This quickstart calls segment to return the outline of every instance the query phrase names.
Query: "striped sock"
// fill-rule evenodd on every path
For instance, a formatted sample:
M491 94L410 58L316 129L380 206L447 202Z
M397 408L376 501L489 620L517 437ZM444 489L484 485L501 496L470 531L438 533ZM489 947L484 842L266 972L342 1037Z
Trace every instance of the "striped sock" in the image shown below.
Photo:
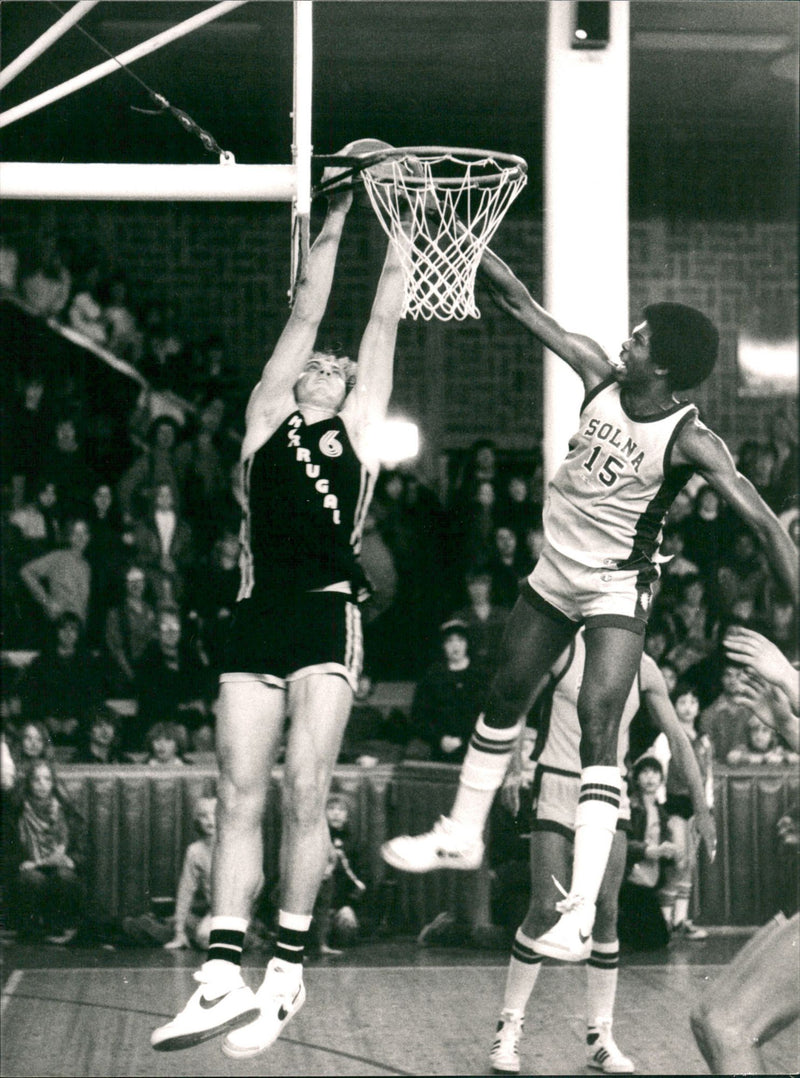
M209 937L208 961L218 960L227 962L240 967L248 923L247 919L241 918L221 916L212 916Z
M533 940L526 936L520 927L515 936L507 976L503 1005L503 1011L514 1011L523 1016L531 994L534 988L542 966L543 957L532 950Z
M581 895L592 903L596 902L608 860L618 818L621 792L621 775L618 767L602 766L590 766L582 769L580 790L576 821L572 883L570 890L572 894Z
M587 1028L589 1032L596 1031L601 1023L612 1023L617 986L619 961L619 944L617 939L609 943L593 941L591 953L586 966L587 1018Z
M483 831L496 791L502 784L511 754L522 727L522 722L518 721L514 726L501 729L487 726L482 714L476 723L461 770L458 790L450 818L455 822L479 834Z
M312 915L294 914L279 910L278 929L274 958L284 962L302 966L305 949L308 939Z

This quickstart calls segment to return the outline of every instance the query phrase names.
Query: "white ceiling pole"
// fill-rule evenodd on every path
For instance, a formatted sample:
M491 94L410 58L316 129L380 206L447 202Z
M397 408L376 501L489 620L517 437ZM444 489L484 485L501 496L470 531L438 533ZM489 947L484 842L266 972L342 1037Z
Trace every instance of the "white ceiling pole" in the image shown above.
M117 56L31 99L0 114L0 129L5 126L113 72L118 71L120 64L128 64L153 52L179 38L243 5L247 0L225 0Z
M297 172L296 214L309 215L311 200L312 112L313 32L312 26L313 0L295 0L294 57L293 157Z
M0 166L0 193L4 199L89 200L252 201L271 201L290 202L294 197L296 185L294 165L272 165L210 164L188 165L145 164L3 162Z
M0 89L4 88L7 84L36 59L83 17L90 10L95 6L98 0L80 0L54 24L16 58L0 71Z

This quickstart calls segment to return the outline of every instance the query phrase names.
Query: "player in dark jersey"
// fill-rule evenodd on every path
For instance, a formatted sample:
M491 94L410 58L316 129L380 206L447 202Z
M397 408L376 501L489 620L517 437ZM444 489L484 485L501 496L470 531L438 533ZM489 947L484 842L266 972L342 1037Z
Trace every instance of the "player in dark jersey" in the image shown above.
M540 560L523 588L506 626L500 665L491 686L485 713L479 717L462 770L453 811L424 836L399 836L383 846L384 859L397 868L420 873L438 867L474 869L483 857L482 831L495 793L501 783L531 694L582 623L586 626L586 672L577 705L581 729L581 787L575 829L573 872L569 894L557 907L562 914L555 926L533 942L535 952L571 961L579 961L591 936L597 897L616 827L622 783L615 756L621 712L640 662L646 622L658 573L659 548L664 518L674 496L696 471L758 535L777 575L793 599L797 593L797 551L790 538L749 481L738 472L724 442L701 422L694 406L680 403L673 394L699 385L712 371L718 352L718 331L702 313L679 304L659 303L648 306L614 363L591 338L566 331L536 302L510 269L489 250L480 267L495 301L580 375L585 392L580 428L572 438L568 455L549 485L544 515L545 545Z
M394 350L403 297L402 275L394 246L390 244L356 365L335 355L313 351L330 292L341 235L352 200L352 189L331 193L325 222L309 254L306 274L298 286L292 312L248 404L242 452L241 584L221 683L217 727L217 749L220 769L218 825L212 877L213 903L208 959L195 976L201 983L179 1016L153 1032L150 1042L158 1049L183 1048L225 1031L222 1051L234 1058L252 1057L270 1046L305 1000L302 960L314 904L327 862L330 840L324 807L360 670L362 638L358 604L367 584L358 562L361 531L379 466L375 434L385 416L391 390ZM271 769L290 715L284 772L280 910L276 948L260 988L254 994L241 977L240 960L252 904L262 885L262 820Z

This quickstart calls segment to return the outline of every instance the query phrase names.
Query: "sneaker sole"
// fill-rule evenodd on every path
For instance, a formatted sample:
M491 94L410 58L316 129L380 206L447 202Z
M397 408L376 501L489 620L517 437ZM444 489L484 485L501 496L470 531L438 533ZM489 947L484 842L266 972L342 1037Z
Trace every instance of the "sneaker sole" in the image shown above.
M492 1062L490 1064L491 1072L499 1074L520 1074L520 1068L519 1064L516 1065L502 1066Z
M151 1042L151 1047L157 1051L176 1051L196 1046L221 1034L227 1033L251 1022L260 1016L259 1008L253 1008L212 1028L167 1038L157 1043Z
M388 848L381 847L381 858L391 866L406 873L417 874L424 874L432 871L443 870L474 871L480 868L483 858L473 862L465 862L463 858L451 861L446 859L438 860L434 863L425 865L413 864L408 862Z

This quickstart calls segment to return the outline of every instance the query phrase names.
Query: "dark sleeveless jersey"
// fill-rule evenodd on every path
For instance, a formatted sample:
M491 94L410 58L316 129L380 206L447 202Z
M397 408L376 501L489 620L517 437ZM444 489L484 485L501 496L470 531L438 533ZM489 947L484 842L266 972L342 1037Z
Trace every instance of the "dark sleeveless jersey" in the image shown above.
M241 536L239 599L278 596L325 587L345 581L351 582L354 598L363 593L367 582L358 561L362 531L376 476L368 471L356 455L340 415L307 425L299 411L293 412L245 463L243 481L244 505Z

